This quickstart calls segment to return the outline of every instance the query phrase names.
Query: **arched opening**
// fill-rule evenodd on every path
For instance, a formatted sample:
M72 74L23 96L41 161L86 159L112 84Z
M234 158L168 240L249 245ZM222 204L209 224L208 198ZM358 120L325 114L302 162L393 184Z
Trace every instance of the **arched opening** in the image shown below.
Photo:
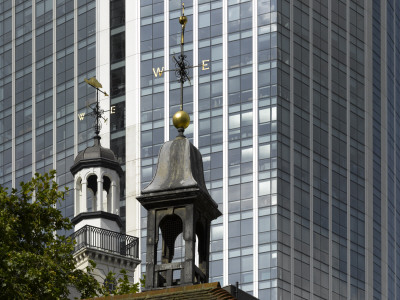
M87 179L87 212L96 211L97 205L96 197L97 191L97 175L90 175Z
M179 234L181 234L183 230L183 226L182 221L180 217L176 215L169 215L164 217L160 223L159 227L161 232L162 243L161 260L162 265L166 263L171 263L174 257L175 242Z
M109 177L105 176L103 176L103 208L106 208L106 211L112 213L111 202L111 181Z
M168 215L161 220L159 227L159 238L157 246L157 264L166 264L178 262L182 262L185 257L185 242L183 238L183 225L182 221L180 217L176 215ZM173 269L172 272L172 280L171 278L172 285L176 285L180 284L181 278L181 269ZM167 271L163 271L158 273L158 286L165 286L167 279Z

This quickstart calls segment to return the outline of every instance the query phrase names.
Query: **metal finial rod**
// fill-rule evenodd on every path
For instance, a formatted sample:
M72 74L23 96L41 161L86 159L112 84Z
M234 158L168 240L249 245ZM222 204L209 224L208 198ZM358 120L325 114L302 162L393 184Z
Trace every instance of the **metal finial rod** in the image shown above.
M106 92L101 90L102 86L96 79L97 78L93 77L89 79L84 79L86 83L87 83L91 86L96 89L96 103L94 107L90 107L92 108L92 112L89 114L94 116L95 118L94 128L95 132L95 139L99 140L100 139L99 132L100 134L101 126L100 119L107 120L103 117L104 111L105 110L100 109L98 92L99 93L100 92L104 94L105 96L109 96Z
M183 82L181 82L180 93L180 110L183 110Z
M179 61L174 58L176 62L178 69L176 73L177 77L180 82L180 87L181 91L180 92L181 96L180 103L180 110L183 110L183 84L188 78L187 63L185 60L186 56L184 54L184 32L187 21L187 17L184 14L184 3L182 3L182 14L179 19L179 23L181 24L181 53L179 57Z
M184 14L184 3L182 3L182 14L179 19L179 23L181 24L182 31L181 29L181 50L184 43L184 32L187 21L187 17Z
M99 122L100 117L102 117L102 112L100 112L99 104L98 93L98 89L96 89L96 105L94 110L95 118L96 118L95 123L95 136L98 137L100 132L100 127Z
M182 25L181 32L181 52L177 60L173 55L174 60L176 65L175 74L177 78L180 83L180 111L176 112L173 117L173 122L174 126L178 129L179 136L184 137L183 133L185 129L189 126L190 122L190 118L188 114L183 110L183 86L187 79L190 83L188 72L188 68L191 68L186 60L186 56L184 53L184 30L187 22L187 18L184 14L184 4L182 4L182 14L179 19L179 23Z

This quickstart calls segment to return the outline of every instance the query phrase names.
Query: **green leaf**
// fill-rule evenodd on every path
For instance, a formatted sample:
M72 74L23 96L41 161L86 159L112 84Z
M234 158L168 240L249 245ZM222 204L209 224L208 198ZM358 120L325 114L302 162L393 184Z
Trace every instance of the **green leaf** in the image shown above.
M9 191L0 186L0 299L23 299L27 298L48 299L68 299L69 287L74 286L81 293L82 298L97 297L100 290L99 284L90 273L94 270L92 264L87 273L75 268L73 257L73 244L63 236L53 234L58 231L71 229L72 225L68 218L64 218L59 210L54 207L65 199L66 191L61 191L55 181L55 170L47 174L35 174L31 181L20 183L19 188Z

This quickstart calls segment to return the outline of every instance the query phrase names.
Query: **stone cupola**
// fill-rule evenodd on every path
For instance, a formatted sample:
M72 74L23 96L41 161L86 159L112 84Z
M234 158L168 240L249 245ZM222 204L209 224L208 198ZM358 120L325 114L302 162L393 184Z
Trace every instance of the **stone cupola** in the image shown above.
M74 177L75 199L75 208L73 221L76 231L86 225L95 226L101 228L119 232L122 226L122 222L119 214L120 190L119 192L120 182L120 178L124 174L112 150L102 147L100 142L100 138L97 134L94 138L94 144L79 153L75 159L74 164L70 170Z
M218 218L221 214L216 203L209 194L204 181L202 157L198 149L191 144L187 138L181 134L172 141L167 142L160 148L157 170L152 182L145 188L137 199L148 210L147 223L147 251L146 274L146 289L153 289L176 285L185 285L201 283L207 283L209 276L209 253L211 221ZM182 233L184 241L184 256L182 262L173 262L175 239ZM162 249L161 260L157 261L157 244L162 238Z

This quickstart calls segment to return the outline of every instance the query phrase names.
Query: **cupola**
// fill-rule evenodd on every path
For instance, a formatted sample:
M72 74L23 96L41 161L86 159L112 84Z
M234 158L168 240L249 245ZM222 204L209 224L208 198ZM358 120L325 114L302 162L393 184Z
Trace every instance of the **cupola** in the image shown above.
M120 179L123 173L122 169L117 160L112 150L102 147L100 141L100 137L96 135L93 146L87 148L78 154L70 170L74 177L75 197L75 208L73 221L76 231L86 225L94 226L110 230L119 232L122 226L122 222L119 214L120 190L119 192L120 183Z

